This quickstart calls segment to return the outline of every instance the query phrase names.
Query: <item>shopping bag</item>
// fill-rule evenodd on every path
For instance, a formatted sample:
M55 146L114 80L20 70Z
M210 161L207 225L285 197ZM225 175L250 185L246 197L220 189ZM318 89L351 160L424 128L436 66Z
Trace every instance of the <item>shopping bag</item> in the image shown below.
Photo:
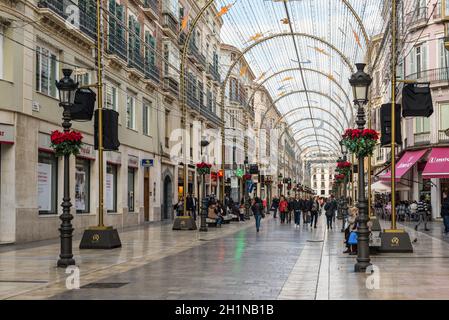
M356 245L357 243L358 238L357 233L358 232L352 231L349 236L348 240L348 244L351 245Z

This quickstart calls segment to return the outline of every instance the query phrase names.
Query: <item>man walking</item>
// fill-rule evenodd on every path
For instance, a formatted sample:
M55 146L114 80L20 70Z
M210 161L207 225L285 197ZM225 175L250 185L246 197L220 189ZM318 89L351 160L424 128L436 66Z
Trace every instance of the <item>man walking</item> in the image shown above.
M300 197L299 199L299 195L296 195L296 198L293 203L294 216L295 228L299 228L300 224L301 206L302 208Z
M425 197L423 194L420 198L420 200L417 205L417 211L419 218L419 220L416 226L415 225L415 230L418 230L419 225L423 222L424 222L424 225L425 231L429 231L429 229L427 227L427 215L428 207L425 201Z
M318 201L318 196L315 198L311 198L311 202L309 206L310 207L311 217L310 223L311 227L317 228L318 211L320 210L320 205Z

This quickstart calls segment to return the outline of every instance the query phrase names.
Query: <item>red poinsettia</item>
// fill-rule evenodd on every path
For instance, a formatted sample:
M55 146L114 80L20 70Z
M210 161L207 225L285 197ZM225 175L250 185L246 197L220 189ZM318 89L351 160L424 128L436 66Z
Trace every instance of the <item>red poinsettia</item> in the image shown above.
M213 165L203 162L200 163L197 163L196 166L198 169L208 168L211 168L212 166Z
M356 129L346 129L342 137L343 138L342 142L347 148L350 152L356 155L361 158L372 155L375 146L379 138L379 134L375 130L369 129L362 129L364 130Z
M341 169L348 168L352 167L351 166L351 163L347 161L343 161L341 162L337 162L337 167Z
M244 180L251 180L252 176L251 174L244 174L243 177Z
M342 180L346 177L345 176L344 174L338 174L336 175L335 176L335 180Z
M76 131L66 131L68 132L56 130L52 132L50 137L51 141L51 146L55 151L56 156L74 155L78 155L82 144L83 137L81 133Z

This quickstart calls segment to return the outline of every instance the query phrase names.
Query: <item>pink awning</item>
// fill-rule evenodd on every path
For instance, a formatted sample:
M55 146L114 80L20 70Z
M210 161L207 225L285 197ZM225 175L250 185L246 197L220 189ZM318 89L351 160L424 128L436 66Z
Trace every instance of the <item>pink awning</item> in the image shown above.
M432 178L449 178L449 148L433 148L430 155L425 168L422 174L423 178L429 179Z
M413 166L413 165L421 159L427 151L427 149L422 150L412 151L407 151L396 164L396 166L395 179L398 180L408 172ZM391 170L388 170L385 174L381 175L380 174L380 179L383 180L390 180L391 178Z

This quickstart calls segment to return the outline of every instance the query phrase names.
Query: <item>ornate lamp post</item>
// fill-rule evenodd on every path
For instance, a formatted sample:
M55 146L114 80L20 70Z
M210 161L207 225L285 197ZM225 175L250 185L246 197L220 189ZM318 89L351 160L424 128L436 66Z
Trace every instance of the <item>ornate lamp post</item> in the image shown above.
M61 245L59 259L56 266L64 268L70 265L75 265L75 260L73 259L72 246L72 240L74 228L71 223L73 216L70 212L72 205L70 197L70 173L69 166L70 154L64 154L64 172L63 201L61 205L63 209L60 219L62 222L59 229L60 233ZM69 132L71 127L71 109L73 105L75 96L74 92L78 88L78 84L71 78L72 70L70 69L62 69L64 77L58 82L56 82L56 86L59 92L59 106L63 108L63 120L62 125L64 132Z
M348 212L348 204L347 187L348 177L346 177L343 182L343 192L342 197L340 202L341 204L342 220L343 218L341 232L344 232L345 220L347 218ZM345 162L347 161L347 157L348 151L346 147L343 143L342 141L339 142L341 149L342 156L341 160Z
M364 173L364 157L358 155L358 191L359 226L357 230L358 236L358 250L357 262L355 265L355 272L365 272L368 266L370 266L369 245L369 234L370 232L367 224L369 220L368 210L364 184L365 184ZM356 64L357 70L351 77L349 81L353 89L354 98L354 102L358 108L357 117L356 122L359 130L363 130L366 124L364 107L368 101L368 97L369 87L373 79L368 74L364 72L365 64L361 63Z
M201 223L199 231L202 232L207 232L208 230L206 220L208 213L208 200L206 196L206 195L205 172L202 172L198 175L201 177L202 183L202 204L201 219ZM201 147L201 158L203 158L203 148L208 146L209 145L209 141L203 140L202 139L200 143Z
M249 201L249 195L247 191L247 187L248 185L246 177L247 177L247 174L249 174L249 164L248 157L245 157L244 164L245 175L244 184L244 190L245 208L245 220L247 220L250 218L249 215L250 202Z

